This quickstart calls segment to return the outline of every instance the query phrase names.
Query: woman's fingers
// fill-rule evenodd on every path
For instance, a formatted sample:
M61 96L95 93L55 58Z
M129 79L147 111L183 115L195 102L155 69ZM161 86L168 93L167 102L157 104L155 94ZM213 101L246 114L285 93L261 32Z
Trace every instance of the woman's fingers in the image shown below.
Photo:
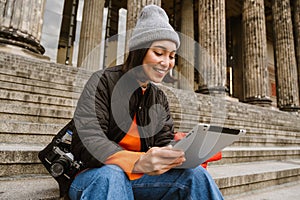
M156 157L169 159L176 158L183 156L184 156L184 152L179 150L175 150L167 146L168 147L164 147L158 148L160 147L154 147L150 149L147 153L151 154L151 156Z
M176 166L181 165L185 160L183 151L175 150L171 146L167 146L165 147L154 147L150 149L143 155L140 158L137 162L134 169L136 172L140 172L153 175L161 174Z

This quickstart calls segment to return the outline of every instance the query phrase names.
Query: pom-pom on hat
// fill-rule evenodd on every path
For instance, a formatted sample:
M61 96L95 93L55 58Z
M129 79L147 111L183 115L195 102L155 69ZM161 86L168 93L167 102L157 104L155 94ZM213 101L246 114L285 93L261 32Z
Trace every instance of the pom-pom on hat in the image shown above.
M173 28L169 23L169 19L165 11L161 7L154 5L148 5L143 8L138 19L135 27L132 33L132 35L129 41L129 50L131 51L136 49L143 48L143 44L159 40L168 40L173 41L176 45L177 49L179 48L180 44L179 36Z

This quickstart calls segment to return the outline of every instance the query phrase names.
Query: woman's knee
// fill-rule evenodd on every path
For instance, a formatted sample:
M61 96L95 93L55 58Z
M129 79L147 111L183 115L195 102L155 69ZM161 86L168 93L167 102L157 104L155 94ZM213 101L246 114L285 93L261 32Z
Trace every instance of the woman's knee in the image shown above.
M127 178L127 177L120 167L119 167L115 165L106 165L99 168L94 168L84 171L78 175L75 179L72 184L72 187L74 187L81 190L87 187L93 183L100 182L104 182L100 184L108 183L112 182L118 179L120 183L123 178L125 182Z
M83 172L76 177L71 186L69 192L69 196L73 199L85 198L88 199L98 199L99 195L101 198L108 199L108 194L112 194L116 197L119 193L121 190L123 195L125 193L130 193L129 186L130 186L130 182L125 174L122 169L117 166L113 165L106 165L100 168L94 168Z
M97 168L97 176L100 176L104 178L110 179L112 178L120 180L123 179L127 179L127 177L123 170L118 166L116 165L104 165L103 167L99 168Z
M211 177L209 173L208 174L207 170L200 166L199 167L192 169L186 169L184 173L184 176L195 181L199 180L204 181L208 179L211 179Z

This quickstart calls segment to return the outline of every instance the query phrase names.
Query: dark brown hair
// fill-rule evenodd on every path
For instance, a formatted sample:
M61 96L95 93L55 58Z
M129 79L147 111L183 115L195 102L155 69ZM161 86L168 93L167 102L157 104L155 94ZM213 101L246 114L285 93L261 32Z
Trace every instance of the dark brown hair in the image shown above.
M137 47L132 50L131 48L130 50L127 58L124 64L122 69L124 73L125 73L138 66L140 66L143 64L143 60L152 43L153 42L148 42L143 44L138 47Z

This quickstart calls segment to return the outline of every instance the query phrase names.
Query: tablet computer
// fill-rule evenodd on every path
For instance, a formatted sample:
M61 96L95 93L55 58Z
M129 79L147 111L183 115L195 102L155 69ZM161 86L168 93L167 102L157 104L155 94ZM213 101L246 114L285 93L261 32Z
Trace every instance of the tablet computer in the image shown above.
M194 168L198 166L220 151L227 146L232 144L234 141L238 140L241 136L246 134L246 131L243 129L236 129L228 128L220 126L216 126L205 124L199 123L182 139L173 144L172 145L174 149L179 149L184 151L186 160L181 166L175 168Z

